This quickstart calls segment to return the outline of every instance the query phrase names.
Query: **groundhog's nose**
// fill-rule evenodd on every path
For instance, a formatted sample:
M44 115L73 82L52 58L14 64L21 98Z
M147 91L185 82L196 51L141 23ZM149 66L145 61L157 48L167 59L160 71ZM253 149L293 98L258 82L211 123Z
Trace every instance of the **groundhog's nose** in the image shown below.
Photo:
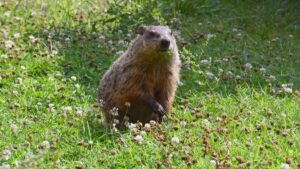
M170 41L167 39L162 39L161 42L161 49L164 50L168 50L170 45Z

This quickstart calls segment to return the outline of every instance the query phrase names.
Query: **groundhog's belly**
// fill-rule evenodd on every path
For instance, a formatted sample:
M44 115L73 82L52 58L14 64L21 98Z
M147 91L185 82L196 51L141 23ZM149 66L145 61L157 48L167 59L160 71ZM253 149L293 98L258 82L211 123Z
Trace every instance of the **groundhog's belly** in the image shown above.
M155 80L153 72L146 72L140 71L134 76L124 77L123 75L122 80L117 80L116 90L114 92L112 100L114 104L113 106L119 108L120 114L124 114L129 117L131 122L135 122L139 121L144 123L150 121L153 117L153 112L149 104L150 100L149 96L154 98L155 84L156 80Z
M129 121L131 122L135 122L139 121L145 123L150 121L153 113L150 106L149 107L148 100L147 100L141 95L136 92L135 93L131 92L126 92L122 94L119 93L117 97L113 98L113 103L114 101L113 107L118 107L120 119L124 118L125 116L129 117Z

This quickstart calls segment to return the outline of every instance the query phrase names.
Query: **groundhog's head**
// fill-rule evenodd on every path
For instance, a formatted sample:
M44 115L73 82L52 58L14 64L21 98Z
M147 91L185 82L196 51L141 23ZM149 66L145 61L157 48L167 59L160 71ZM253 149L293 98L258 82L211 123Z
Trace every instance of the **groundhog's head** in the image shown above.
M143 48L148 51L150 50L159 53L166 53L171 52L177 50L176 43L175 39L170 28L167 26L142 26L138 28L138 31L137 31L142 41Z

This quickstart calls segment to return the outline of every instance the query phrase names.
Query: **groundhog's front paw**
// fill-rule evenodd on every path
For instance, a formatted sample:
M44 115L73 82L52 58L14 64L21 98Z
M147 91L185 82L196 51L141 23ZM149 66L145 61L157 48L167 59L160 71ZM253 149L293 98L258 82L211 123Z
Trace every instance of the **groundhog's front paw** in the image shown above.
M158 105L156 111L156 113L158 113L162 116L167 115L166 112L163 107L159 104Z
M159 121L161 121L163 116L166 116L167 120L168 118L167 113L163 107L158 102L154 102L156 103L152 104L152 108L154 112L158 114L159 118Z

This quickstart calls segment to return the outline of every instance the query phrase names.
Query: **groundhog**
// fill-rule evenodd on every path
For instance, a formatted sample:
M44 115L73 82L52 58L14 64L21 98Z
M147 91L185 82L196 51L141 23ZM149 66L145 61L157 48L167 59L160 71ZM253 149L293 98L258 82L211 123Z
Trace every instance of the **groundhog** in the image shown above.
M126 121L133 123L140 122L144 124L152 120L162 123L162 117L167 115L167 113L171 108L179 79L179 74L181 62L179 56L175 38L174 37L171 30L168 26L140 26L137 31L138 35L133 41L127 51L118 58L104 75L99 86L98 97L100 102L103 103L103 107L105 115L105 119L108 124L115 124L117 128L123 127Z

